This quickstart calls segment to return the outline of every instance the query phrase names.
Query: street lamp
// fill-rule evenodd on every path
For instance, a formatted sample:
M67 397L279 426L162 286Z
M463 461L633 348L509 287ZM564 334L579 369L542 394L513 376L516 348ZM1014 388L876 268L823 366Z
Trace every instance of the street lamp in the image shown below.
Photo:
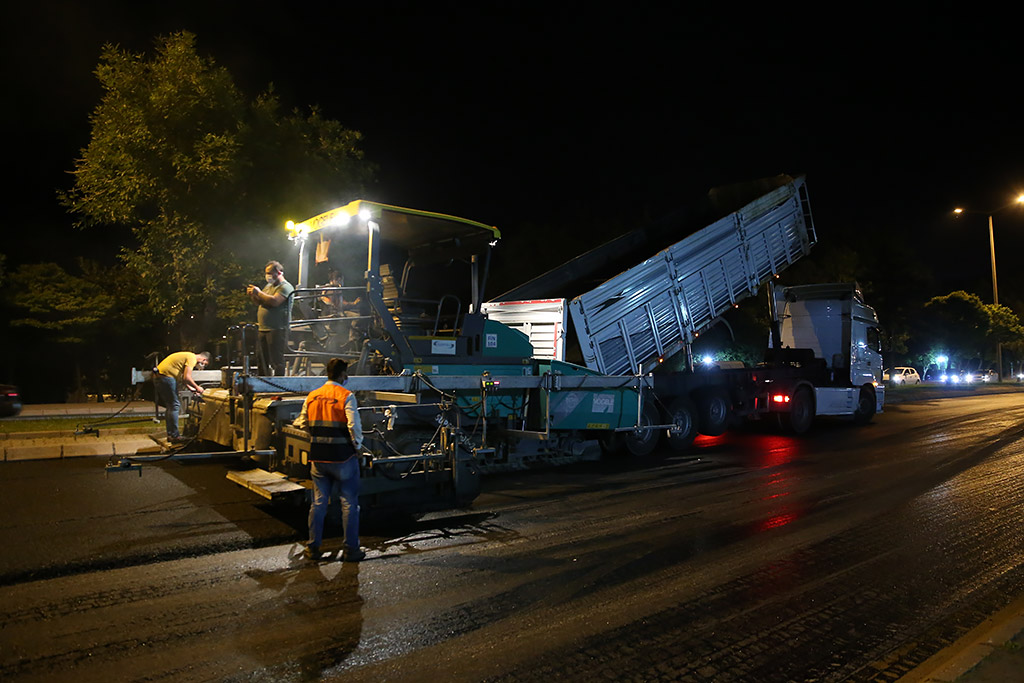
M1013 203L1012 202L988 212L969 211L962 208L954 208L954 214L959 215L966 213L987 213L988 217L988 224L990 243L990 255L992 276L993 298L993 304L999 305L998 293L996 263L994 242L993 219L993 215L1011 206L1024 203L1024 194L1020 194ZM997 342L997 376L1001 383L1002 377L1001 342Z

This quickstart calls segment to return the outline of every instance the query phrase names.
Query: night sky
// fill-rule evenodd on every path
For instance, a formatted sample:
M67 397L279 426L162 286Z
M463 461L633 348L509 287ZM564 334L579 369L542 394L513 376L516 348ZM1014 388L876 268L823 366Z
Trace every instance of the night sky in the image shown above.
M8 266L53 258L55 253L103 252L100 235L75 233L55 198L79 149L88 142L88 118L101 93L92 72L105 41L138 51L151 49L154 36L184 29L195 32L199 50L227 68L247 95L254 96L271 82L288 107L320 105L325 115L363 132L366 155L382 169L367 199L464 216L502 228L505 249L544 248L537 224L585 240L594 219L641 222L664 215L712 187L784 173L807 175L819 239L883 250L898 247L934 266L946 289L987 284L988 244L984 216L951 221L949 211L959 204L984 211L1005 204L1024 189L1024 134L1021 123L1019 32L1012 17L980 13L973 5L932 3L927 10L845 15L827 2L819 10L783 3L761 3L757 13L730 2L719 12L656 9L662 3L598 6L592 3L333 3L330 10L299 3L168 2L166 4L45 1L8 12L4 121L15 177L6 181ZM996 218L1001 292L1018 278L1012 263L1024 244L1024 210L1007 209ZM11 239L25 225L53 232L57 240Z

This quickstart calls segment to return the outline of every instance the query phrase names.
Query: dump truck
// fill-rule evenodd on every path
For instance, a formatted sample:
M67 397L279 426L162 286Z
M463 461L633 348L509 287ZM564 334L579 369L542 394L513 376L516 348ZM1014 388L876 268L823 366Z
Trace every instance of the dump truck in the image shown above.
M563 337L561 345L537 345L538 354L566 346L564 337L574 338L582 364L598 373L652 376L654 386L642 408L641 424L672 423L667 435L673 448L686 449L697 434L718 435L743 418L770 418L794 433L806 432L816 416L845 416L865 423L884 406L879 320L855 283L778 288L773 285L782 270L809 253L816 240L805 177L781 177L773 182L777 186L681 240L570 299L514 300L514 294L550 293L536 288L523 288L501 296L486 306L491 318L528 331L532 338ZM763 288L767 291L772 334L762 363L751 369L732 362L698 367L690 351L696 338L719 322L728 311ZM538 283L580 278L591 270L581 261L605 267L602 251L617 255L634 238L627 235L533 281ZM630 442L633 452L648 453L658 444L657 430L649 430L647 439ZM684 353L683 370L658 372L669 358ZM573 273L564 279L559 270Z

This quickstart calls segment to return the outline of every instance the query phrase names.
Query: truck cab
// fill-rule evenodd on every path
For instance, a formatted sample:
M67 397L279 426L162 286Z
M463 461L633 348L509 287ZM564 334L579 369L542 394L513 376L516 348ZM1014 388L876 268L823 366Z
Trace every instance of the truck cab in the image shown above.
M783 401L792 410L802 384L806 389L801 396L803 402L814 401L811 405L800 407L809 413L808 417L794 420L791 414L786 420L794 431L802 431L810 426L809 418L818 415L849 415L859 422L868 422L876 412L881 412L884 402L883 366L880 333L877 316L873 308L866 304L858 285L851 283L833 283L786 287L772 287L771 294L779 338L771 342L775 357L794 356L801 353L807 358L806 365L823 369L823 373L811 373L788 389L789 402Z
M837 386L858 386L879 384L882 379L881 338L876 311L865 303L861 292L855 284L839 283L775 288L776 308L779 312L781 348L810 349L816 358L824 360L833 384Z

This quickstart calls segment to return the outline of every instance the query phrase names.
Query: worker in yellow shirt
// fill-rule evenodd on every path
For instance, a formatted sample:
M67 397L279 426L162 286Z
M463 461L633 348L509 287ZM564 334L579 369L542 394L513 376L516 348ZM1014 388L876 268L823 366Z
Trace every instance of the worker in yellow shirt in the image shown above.
M192 378L192 371L196 366L201 370L206 367L211 357L209 352L194 353L186 351L180 351L169 355L160 362L153 376L158 404L163 405L165 409L167 437L171 443L179 443L185 440L180 436L178 422L180 410L180 403L178 395L179 382L200 396L204 391Z

